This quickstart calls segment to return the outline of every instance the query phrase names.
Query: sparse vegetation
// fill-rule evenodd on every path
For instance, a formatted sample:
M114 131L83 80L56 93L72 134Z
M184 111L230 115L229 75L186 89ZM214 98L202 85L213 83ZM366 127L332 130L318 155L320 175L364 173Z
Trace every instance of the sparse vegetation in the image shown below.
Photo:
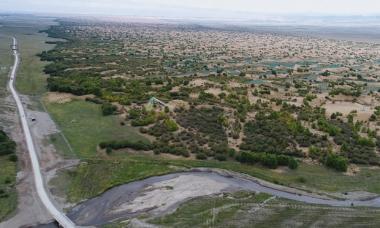
M16 146L15 142L11 139L9 137L4 131L0 130L0 163L1 167L0 172L0 221L1 221L14 210L16 209L17 203L17 195L15 187L16 177L16 163L17 159L16 152Z
M270 34L270 40L259 34L237 31L212 30L212 36L208 29L189 26L111 23L106 25L101 23L77 21L71 22L61 21L60 25L53 26L46 31L53 37L65 38L68 42L59 42L54 50L43 52L40 56L42 60L51 61L44 71L49 74L48 87L50 91L67 92L76 95L93 95L86 101L76 100L62 104L47 104L48 108L63 130L78 155L87 162L71 173L68 193L72 202L88 197L92 197L115 185L156 174L166 173L191 167L215 167L241 172L276 183L294 187L330 191L366 190L379 193L378 178L370 166L379 166L379 158L377 153L380 143L377 133L378 117L377 109L368 115L369 108L379 106L376 92L367 83L376 82L374 75L365 73L364 66L373 65L372 71L378 68L373 62L379 48L364 44L359 47L348 42L325 41L315 38L279 36ZM360 172L350 176L344 174L352 163L360 165ZM310 158L317 164L306 164L304 160ZM360 48L360 54L352 55ZM234 44L242 45L244 50ZM71 128L79 129L78 133ZM93 128L100 125L99 130Z

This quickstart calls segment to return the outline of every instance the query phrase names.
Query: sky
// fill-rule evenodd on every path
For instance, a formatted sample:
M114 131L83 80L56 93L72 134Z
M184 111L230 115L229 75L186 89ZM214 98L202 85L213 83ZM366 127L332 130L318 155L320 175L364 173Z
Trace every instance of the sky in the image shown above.
M188 17L237 17L243 15L246 17L253 13L260 14L292 14L315 15L380 15L380 0L0 0L0 12L32 12L56 14L88 14L111 15L138 16Z

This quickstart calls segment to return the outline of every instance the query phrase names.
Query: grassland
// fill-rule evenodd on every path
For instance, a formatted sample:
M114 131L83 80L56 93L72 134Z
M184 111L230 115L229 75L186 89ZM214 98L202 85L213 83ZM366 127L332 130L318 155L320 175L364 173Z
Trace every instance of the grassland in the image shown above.
M101 193L114 186L152 176L161 175L175 171L175 168L163 162L155 162L152 160L141 157L132 157L123 160L115 159L111 159L87 160L79 165L79 167L74 170L61 173L58 178L52 180L52 184L57 186L57 184L68 182L68 185L62 186L65 190L59 189L57 190L64 193L67 195L70 202L77 202L81 200L93 197Z
M139 135L135 129L127 126L121 126L119 117L111 116L104 117L101 112L100 105L78 100L70 102L61 104L45 102L46 107L53 118L61 128L64 134L69 141L73 149L79 158L89 158L95 156L97 145L102 141L122 139L128 139L132 141L146 140L143 136Z
M4 157L0 157L0 189L2 189L6 191L6 197L1 196L0 199L0 221L1 221L8 215L16 209L17 205L17 195L16 190L14 187L16 179L16 174L17 170L16 167L16 163L9 161L8 157L6 156L2 156Z
M16 209L17 203L17 195L15 187L15 181L16 177L17 167L16 163L9 160L7 156L0 156L0 189L5 190L7 197L3 194L0 198L0 221L4 220L4 219ZM9 44L11 43L11 39L7 37L0 36L0 128L1 129L12 124L7 121L1 117L4 113L3 112L10 108L3 103L3 99L7 96L6 89L6 85L8 80L9 68L13 64L13 59L11 53Z
M325 206L311 205L313 206L282 199L275 199L269 200L266 204L259 206L257 203L263 202L268 196L263 194L255 195L243 192L237 194L196 198L185 203L173 213L162 217L153 219L148 222L165 227L198 227L300 227L377 227L380 223L379 215L380 211L363 208L336 208Z
M309 190L313 190L330 192L365 191L380 193L380 179L377 174L378 170L374 170L367 167L361 167L361 172L355 176L348 176L318 165L313 165L301 164L297 170L287 170L281 173L275 171L264 167L245 165L235 162L202 161L179 159L170 159L152 155L119 154L104 160L88 160L73 171L67 171L59 176L58 179L66 179L68 186L66 193L70 201L75 202L95 196L114 186L155 175L158 175L194 167L206 167L219 168L247 174L265 180L284 185Z
M151 220L150 222L161 226L176 227L225 227L226 222L231 223L238 211L243 210L249 210L254 205L261 203L271 196L262 193L258 194L243 192L237 192L232 194L225 194L221 197L211 196L202 197L191 200L180 207L172 214L159 218Z
M13 59L11 54L9 45L11 41L11 39L9 38L0 36L0 84L1 88L5 88L6 86L7 80L8 78L7 77L9 73L9 68L12 64Z
M42 51L51 49L55 46L44 42L49 40L46 34L38 33L38 29L33 32L35 33L31 33L20 36L17 37L20 44L19 46L21 55L21 62L17 78L16 88L20 93L30 95L40 95L46 91L46 82L47 76L42 70L46 64L46 62L42 62L36 55Z
M46 63L41 61L36 55L42 51L54 48L54 45L45 43L47 41L52 40L43 33L39 33L39 31L47 28L55 23L52 19L32 17L25 17L20 16L18 17L8 17L3 20L4 25L1 29L1 35L8 37L15 36L18 41L21 58L21 62L17 77L16 88L20 93L30 95L40 95L46 91L46 80L47 76L43 73L43 69ZM9 52L11 40L9 40L4 43Z
M200 161L178 160L174 160L170 162L174 165L182 165L188 167L208 167L219 168L247 174L255 177L275 183L297 188L330 192L342 192L362 190L376 193L380 193L380 178L378 175L378 170L363 165L360 172L354 176L349 176L339 172L324 167L319 165L314 165L301 163L297 170L286 169L282 171L273 170L259 166L245 165L235 162Z
M49 144L53 144L58 154L65 158L70 159L74 159L78 157L66 140L64 135L60 132L58 133L52 134L46 139L46 143Z

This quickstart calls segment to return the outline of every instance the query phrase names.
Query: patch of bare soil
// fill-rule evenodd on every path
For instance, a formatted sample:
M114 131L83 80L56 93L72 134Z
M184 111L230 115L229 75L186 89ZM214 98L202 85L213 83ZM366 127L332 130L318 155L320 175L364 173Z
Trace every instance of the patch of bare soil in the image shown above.
M199 93L190 93L189 97L190 95L190 98L195 99L197 99L199 97Z
M360 171L360 167L354 164L353 164L349 165L349 166L345 174L349 176L353 176L357 175Z
M183 108L187 110L191 107L190 106L188 102L181 100L172 100L168 102L167 105L171 111L172 110L173 110L177 108Z
M217 96L223 92L225 91L223 91L219 88L217 88L213 87L208 89L204 92L212 94L215 96Z
M282 174L288 172L289 170L289 168L285 167L279 167L273 170L274 172Z
M152 208L157 208L156 211L165 211L178 203L190 198L219 193L228 187L228 184L218 182L212 179L205 177L193 175L185 175L183 176L179 176L175 178L157 183L144 189L141 195L136 198L131 202L120 205L121 206L113 211L115 212L126 211L135 212Z
M74 96L74 95L67 93L49 92L48 94L47 92L46 98L49 103L59 103L59 104L71 102Z
M84 100L89 97L95 97L92 95L76 96L72 94L68 93L52 92L48 92L45 98L49 103L58 103L60 104L67 103L75 99L79 99Z
M237 88L248 87L246 86L248 85L244 84L238 82L232 81L229 83L229 87L232 88Z
M191 81L190 81L189 85L193 87L205 86L207 84L214 84L214 83L208 80L199 78L197 78L195 79Z
M326 110L326 114L329 116L333 113L339 112L343 114L345 116L347 116L350 112L354 111L358 112L356 117L358 120L365 121L369 119L373 112L370 107L357 103L352 102L340 101L336 101L334 102L328 102L323 106Z

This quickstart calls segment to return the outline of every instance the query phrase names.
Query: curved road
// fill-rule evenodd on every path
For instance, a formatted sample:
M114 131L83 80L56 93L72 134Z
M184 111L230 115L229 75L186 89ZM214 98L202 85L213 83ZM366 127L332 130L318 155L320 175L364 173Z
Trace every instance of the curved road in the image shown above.
M72 228L76 227L75 225L64 213L57 209L50 199L46 191L42 175L40 170L40 166L37 154L35 148L30 130L27 121L26 113L23 106L19 96L17 92L14 87L14 82L16 78L16 74L17 68L19 64L19 55L17 49L17 41L15 37L12 37L13 41L13 54L15 58L14 65L13 65L9 82L9 88L16 103L25 137L27 146L29 153L33 170L35 183L37 192L42 202L47 209L50 213L58 222L62 226L66 228Z

